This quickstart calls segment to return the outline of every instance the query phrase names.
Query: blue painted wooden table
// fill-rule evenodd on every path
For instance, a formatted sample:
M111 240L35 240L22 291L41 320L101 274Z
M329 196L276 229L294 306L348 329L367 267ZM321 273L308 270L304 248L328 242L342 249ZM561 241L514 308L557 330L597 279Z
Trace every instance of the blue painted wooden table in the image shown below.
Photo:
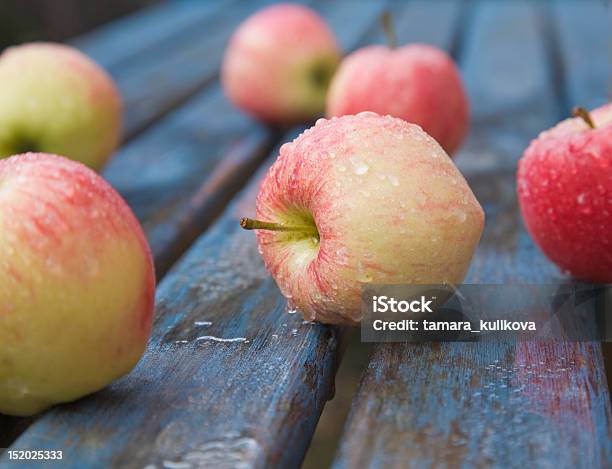
M72 41L106 68L116 80L127 103L123 146L103 174L122 193L146 228L160 278L154 331L148 350L135 371L95 395L53 409L34 419L0 418L0 447L64 450L63 467L187 468L192 467L297 467L301 463L325 403L333 394L334 376L344 349L345 330L306 323L285 312L285 302L262 265L252 234L239 230L237 219L252 212L259 180L276 154L277 145L294 137L299 129L284 131L264 127L234 109L223 96L217 77L224 47L235 25L267 2L228 0L222 2L166 1ZM376 347L361 380L334 464L339 467L612 467L612 416L601 343L530 344L445 344L382 344ZM591 57L609 57L609 14L602 2L529 3L523 2L315 0L308 2L329 21L345 51L383 40L377 17L387 8L393 12L400 42L421 41L447 49L460 64L472 104L472 132L456 160L487 212L487 226L468 281L487 283L555 282L567 280L535 248L524 230L517 208L514 178L516 163L530 139L568 114L572 104L594 107L606 101L610 72L606 62ZM195 341L201 335L238 339L232 342ZM0 467L15 467L0 452Z

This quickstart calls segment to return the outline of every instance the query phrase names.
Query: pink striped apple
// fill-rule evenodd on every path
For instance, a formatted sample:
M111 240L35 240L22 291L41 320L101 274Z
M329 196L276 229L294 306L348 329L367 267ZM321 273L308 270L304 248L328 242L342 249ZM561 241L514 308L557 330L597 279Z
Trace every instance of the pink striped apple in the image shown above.
M240 25L233 35L226 51L222 68L222 81L226 94L235 105L258 119L277 125L284 125L307 120L323 113L328 85L340 59L340 52L334 36L325 22L317 13L307 7L295 4L277 4L257 12Z
M483 228L484 218L483 210L462 175L439 144L419 127L397 118L366 112L356 115L317 121L316 125L280 148L280 154L262 183L257 200L257 219L241 219L243 228L257 229L257 240L266 266L289 302L303 312L306 319L329 323L357 324L360 320L360 287L366 282L420 284L460 283L464 278Z
M42 154L27 154L0 160L0 412L15 415L31 415L57 403L70 401L100 389L132 369L141 357L149 337L154 301L154 273L151 255L139 223L121 197L97 174L83 165L64 158Z
M110 76L100 67L82 53L68 46L50 43L32 43L6 49L0 56L0 158L27 152L42 152L60 154L83 163L94 169L101 169L118 145L121 125L121 97Z

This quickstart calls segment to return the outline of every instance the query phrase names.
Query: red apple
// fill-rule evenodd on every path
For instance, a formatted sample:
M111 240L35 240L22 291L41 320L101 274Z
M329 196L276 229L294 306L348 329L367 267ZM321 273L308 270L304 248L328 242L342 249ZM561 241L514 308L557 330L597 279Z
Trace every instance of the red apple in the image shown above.
M57 403L70 401L102 388L134 367L144 351L149 335L154 302L154 273L151 255L139 223L121 197L97 174L83 165L64 158L42 154L28 154L0 160L0 412L15 415L30 415Z
M567 119L550 130L543 132L528 147L519 163L518 176L518 193L521 210L527 229L536 243L548 257L562 269L583 280L608 283L612 281L612 104L607 104L589 114L582 110L577 113L585 117Z
M273 124L284 125L308 120L324 112L326 95L329 83L340 59L340 52L334 36L325 22L316 12L304 6L293 4L278 4L266 8L253 15L240 25L233 35L226 51L222 66L222 83L229 99L238 107L259 119Z
M292 142L281 147L279 156L262 183L257 200L257 220L243 219L240 224L246 229L257 229L258 244L266 266L291 304L303 312L306 319L330 323L354 324L360 321L360 288L365 282L421 284L459 283L463 280L483 228L483 211L462 175L438 143L419 127L396 118L368 113L320 121Z
M452 59L443 51L432 46L420 44L413 44L397 48L379 46L372 46L361 49L349 55L341 64L331 83L327 101L327 116L338 116L368 111L395 116L420 126L439 143L451 155L458 149L467 131L469 118L468 103L458 70Z

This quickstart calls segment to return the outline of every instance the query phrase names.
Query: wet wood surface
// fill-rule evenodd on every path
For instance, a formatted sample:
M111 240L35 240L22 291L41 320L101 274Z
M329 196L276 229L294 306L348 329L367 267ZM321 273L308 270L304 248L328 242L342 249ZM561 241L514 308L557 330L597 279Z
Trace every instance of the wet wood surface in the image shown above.
M599 343L521 343L498 344L458 343L424 344L383 344L376 346L355 398L334 468L377 467L518 467L603 468L612 466L612 444L610 400ZM604 51L608 36L598 35L606 24L605 7L594 2L581 11L577 4L557 4L553 13L547 5L516 2L482 2L471 12L462 46L456 49L473 107L473 126L471 136L457 161L487 213L486 229L466 283L552 283L569 281L535 247L522 225L515 195L515 166L529 140L567 114L569 101L580 100L597 106L606 101L608 75L597 64L583 76L572 70L572 61L586 65L585 49ZM547 36L556 32L565 37L561 40ZM586 37L574 40L589 28Z

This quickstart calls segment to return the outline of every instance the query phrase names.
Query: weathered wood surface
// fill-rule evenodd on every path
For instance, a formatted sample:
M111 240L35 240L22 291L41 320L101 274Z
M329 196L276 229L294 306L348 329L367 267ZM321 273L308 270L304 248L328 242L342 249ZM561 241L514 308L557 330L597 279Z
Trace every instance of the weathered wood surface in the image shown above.
M386 344L375 347L371 361L363 376L334 466L338 468L374 467L544 467L591 468L612 466L612 414L599 343L551 343L489 344L443 343L439 344ZM473 126L471 138L457 160L487 212L487 226L467 281L471 283L549 283L568 281L535 247L522 226L515 196L515 165L524 148L537 133L555 122L564 106L558 102L553 83L550 44L543 36L542 15L551 14L532 3L480 4L470 22L467 40L460 56L473 107ZM579 92L585 99L601 91L605 74L589 76L591 90ZM598 48L605 37L588 36L596 43L584 46ZM581 22L580 31L597 19L572 20ZM575 84L575 91L586 85Z
M275 132L260 125L241 113L227 102L217 82L122 148L116 158L110 162L103 174L116 189L123 195L142 223L153 251L158 275L162 276L194 238L202 231L223 206L223 202L240 188L272 146L276 138ZM219 205L211 206L206 203L215 199ZM208 196L202 201L201 194Z
M221 0L214 2L202 2L186 0L165 1L143 10L138 11L88 32L69 41L72 46L76 47L94 59L101 65L109 70L124 61L128 61L147 49L156 48L162 43L175 41L178 36L186 36L192 34L194 29L201 29L207 20L224 10L233 8L233 0Z
M222 456L224 461L244 462L251 467L294 467L303 457L325 402L330 395L339 352L337 328L302 324L301 319L286 313L284 300L263 268L252 234L239 229L237 219L251 211L258 183L256 179L207 234L198 241L159 286L157 295L158 305L153 336L147 353L135 371L102 392L73 404L62 406L50 411L32 425L12 447L62 447L65 451L64 465L68 467L109 467L143 467L149 463L161 467L164 462L190 461L213 466ZM352 14L350 26L344 20L352 8L351 2L319 3L318 9L337 32L344 49L355 47L377 18L385 2L370 2ZM216 136L229 129L212 120L198 123L186 117L192 109L170 125L181 135L204 128ZM215 115L225 103L217 92L212 91L217 107L203 106ZM196 338L207 335L222 338L245 338L249 341L223 342ZM206 199L206 182L192 199ZM164 142L152 140L150 144L153 149ZM197 321L211 321L212 325L197 325ZM143 188L151 183L145 179L139 181ZM142 175L144 169L134 168Z
M567 113L575 104L590 109L597 107L612 100L612 69L610 65L612 54L612 10L609 3L590 0L585 2L560 2L553 4L549 19L553 22L559 48L559 56L565 91L564 96L567 103Z
M110 32L104 33L96 48L90 43L97 38L81 42L76 41L76 45L81 47L97 61L106 67L116 82L124 98L124 137L130 138L201 90L218 76L219 68L226 43L236 26L251 13L269 2L263 1L242 2L234 0L225 7L214 2L177 2L178 10L169 10L167 15L160 15L150 19L151 23L157 22L157 32L154 24L146 24L146 18L136 18L131 25L128 21L124 27L133 28L134 38L126 32L119 34L109 25ZM191 11L194 22L190 25L180 21L185 14L183 10ZM123 53L118 50L117 42L123 42ZM145 23L141 32L139 32L141 23ZM166 23L169 29L166 34Z

